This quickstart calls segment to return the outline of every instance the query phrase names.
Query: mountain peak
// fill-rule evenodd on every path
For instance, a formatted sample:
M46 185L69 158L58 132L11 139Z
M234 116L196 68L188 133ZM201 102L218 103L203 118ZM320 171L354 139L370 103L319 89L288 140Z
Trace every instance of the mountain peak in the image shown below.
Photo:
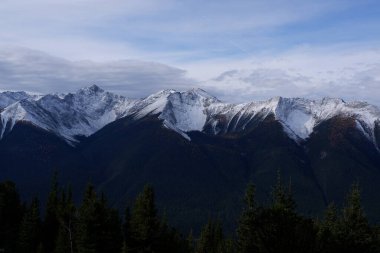
M177 95L181 94L184 95L188 95L200 97L208 99L211 99L215 101L219 101L216 97L210 94L204 90L200 88L192 88L185 91L180 91L172 89L168 89L162 90L147 97L148 98L154 98L163 97L167 98L169 96L173 94L177 94Z
M79 92L92 93L100 93L104 92L104 90L100 88L100 87L95 84L92 85L81 89L80 88Z
M42 96L40 95L36 95L32 94L22 91L3 91L5 92L0 92L0 110L18 101L20 101L26 99L37 99Z
M187 91L190 92L201 94L208 94L206 91L200 88L192 88Z
M216 98L204 90L200 88L191 88L193 89L189 89L187 92L189 93L196 94L203 97L216 99Z
M322 103L327 104L327 103L340 104L344 104L346 103L343 99L339 98L324 97L322 100Z

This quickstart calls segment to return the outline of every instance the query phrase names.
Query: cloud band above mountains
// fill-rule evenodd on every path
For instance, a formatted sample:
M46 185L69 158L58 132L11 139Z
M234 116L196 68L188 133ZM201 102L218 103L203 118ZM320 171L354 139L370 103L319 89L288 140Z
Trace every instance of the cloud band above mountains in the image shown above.
M133 98L143 97L163 89L171 89L184 90L194 87L203 88L226 102L240 102L265 99L276 96L317 98L326 97L338 97L348 100L361 100L380 105L377 94L380 94L380 53L376 50L365 51L353 55L346 52L332 53L334 52L313 53L303 50L272 58L261 58L243 63L239 62L226 64L214 62L205 62L183 69L159 63L130 60L124 60L103 62L85 61L71 61L61 58L52 56L46 53L25 48L1 48L0 53L0 90L22 90L41 93L62 92L70 92L91 84L96 84L107 90ZM218 67L207 75L193 75L193 73L200 73L199 69L212 69L213 65ZM334 54L329 57L329 53ZM331 59L336 59L333 63Z
M9 48L0 50L0 90L23 90L40 93L61 92L65 92L74 91L81 87L87 86L94 83L114 92L120 93L129 97L140 97L162 88L183 89L194 82L185 76L186 71L159 63L130 60L125 60L105 62L100 63L91 61L71 61L56 57L50 55L42 52L23 48Z

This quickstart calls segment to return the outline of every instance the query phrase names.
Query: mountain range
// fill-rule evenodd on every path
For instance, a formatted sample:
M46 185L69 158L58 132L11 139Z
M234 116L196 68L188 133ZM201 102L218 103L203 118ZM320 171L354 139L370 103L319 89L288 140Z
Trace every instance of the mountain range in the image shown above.
M380 221L380 155L379 151L380 131L380 108L364 102L346 102L341 99L326 98L319 100L277 97L264 101L257 101L239 104L224 103L201 89L193 89L186 91L164 90L142 99L131 99L105 91L94 85L73 93L40 95L23 92L0 92L0 180L10 179L16 182L24 198L47 191L53 171L58 170L62 184L70 183L75 192L80 192L88 181L93 182L99 190L106 192L112 205L122 208L129 204L146 183L153 185L157 193L158 204L165 209L169 220L184 230L197 229L210 217L216 217L224 221L227 228L233 228L240 210L244 190L249 181L256 184L258 201L264 201L269 196L279 171L284 182L290 184L300 211L308 215L320 215L327 204L331 202L341 204L347 191L352 183L357 182L361 185L364 206L370 219L374 222Z

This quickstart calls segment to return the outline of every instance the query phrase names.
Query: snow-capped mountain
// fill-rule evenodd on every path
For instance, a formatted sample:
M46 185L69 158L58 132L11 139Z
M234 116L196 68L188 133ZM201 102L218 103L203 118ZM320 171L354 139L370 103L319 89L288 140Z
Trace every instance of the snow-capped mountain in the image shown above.
M375 126L380 118L380 110L375 106L366 103L358 102L347 103L340 99L325 98L321 100L311 100L299 98L287 98L277 97L266 101L254 102L243 104L214 104L207 109L211 112L206 124L209 124L215 134L240 131L243 131L252 120L258 120L263 119L272 114L282 125L284 130L290 137L296 141L304 140L308 138L316 126L321 123L336 116L340 116L353 118L356 122L358 128L369 138L374 140L374 134Z
M356 121L357 127L369 139L375 143L375 127L380 119L380 110L375 106L362 102L355 102L347 103L340 99L325 98L321 100L311 100L299 98L287 98L277 97L266 101L262 101L239 104L232 104L224 103L200 89L192 89L188 91L182 92L171 90L162 91L146 98L136 103L126 115L136 113L138 118L144 117L148 114L159 114L159 118L163 120L164 126L178 132L187 139L189 139L185 132L194 131L203 131L208 133L217 135L243 131L253 121L262 120L271 114L282 124L284 131L294 140L298 142L307 139L317 125L336 116L350 117Z
M8 92L0 93L0 139L11 131L17 122L26 122L51 132L73 144L77 141L76 136L89 136L108 124L123 117L130 116L137 120L149 115L155 115L162 120L165 127L173 130L189 140L188 131L202 131L209 134L220 135L244 131L253 122L261 121L271 115L280 123L288 136L297 142L307 139L318 124L337 116L348 117L355 120L357 128L370 140L377 146L375 135L375 128L380 119L380 110L375 106L361 102L355 102L347 103L340 99L325 98L321 100L311 100L299 98L286 98L278 97L263 101L259 101L241 104L234 104L224 103L200 89L193 89L182 92L171 90L164 90L143 99L129 99L103 90L94 84L75 93L63 94L50 94L42 96L32 95L22 92Z
M18 101L26 99L30 99L35 100L41 97L40 95L30 94L22 91L20 92L15 92L8 91L4 92L0 92L0 111L6 107Z
M124 97L107 92L94 85L80 90L74 94L70 93L61 95L57 94L50 94L37 98L33 96L28 96L24 94L18 95L19 100L13 99L17 96L13 94L8 95L11 99L5 101L3 104L8 101L15 100L3 109L0 114L1 119L0 123L1 127L0 136L2 138L6 134L11 131L16 123L22 121L36 126L51 132L63 138L69 142L76 142L76 136L89 136L109 123L125 115L129 108L134 104L134 100L130 100Z
M372 219L379 220L379 208L372 203L380 203L380 154L379 150L380 132L380 110L375 106L360 102L346 102L340 99L327 98L319 100L277 97L264 101L257 101L240 104L224 103L202 90L194 89L184 91L164 90L142 99L130 99L103 90L96 86L91 86L69 94L34 95L22 92L0 92L0 155L1 167L0 180L14 180L30 198L39 188L48 193L53 171L58 170L63 183L73 185L73 189L82 189L89 179L100 189L110 195L112 203L124 208L127 201L134 198L135 191L148 182L160 189L160 204L176 211L168 215L180 221L191 215L197 223L201 212L209 218L211 202L216 217L224 209L226 217L240 212L236 204L248 182L253 182L257 187L258 200L266 198L271 191L280 170L285 181L290 178L300 210L319 216L329 202L342 203L343 197L353 182L359 182L363 190L363 200Z

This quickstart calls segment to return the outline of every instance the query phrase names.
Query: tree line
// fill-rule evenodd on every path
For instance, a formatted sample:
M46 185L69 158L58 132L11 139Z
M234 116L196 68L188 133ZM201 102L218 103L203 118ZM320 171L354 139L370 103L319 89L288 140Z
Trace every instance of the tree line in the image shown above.
M232 253L327 252L380 252L380 227L369 224L360 202L360 190L358 185L354 184L347 196L345 206L339 210L333 203L328 206L322 219L306 217L296 212L296 205L289 187L285 187L281 182L280 176L272 192L271 204L267 206L259 205L255 199L255 186L249 183L244 198L244 207L239 218L236 233L231 237L224 236L222 222L211 219L202 229L200 235L195 238L191 232L186 236L181 235L177 230L169 225L165 218L160 216L156 207L153 188L146 185L130 208L126 208L122 218L117 210L110 207L104 194L98 194L90 183L87 187L81 203L77 207L73 202L70 187L63 189L58 186L57 177L54 176L46 205L43 219L41 218L39 201L36 197L28 204L22 203L14 183L8 181L0 183L0 252L33 253L101 253L165 253L175 252L182 253Z

